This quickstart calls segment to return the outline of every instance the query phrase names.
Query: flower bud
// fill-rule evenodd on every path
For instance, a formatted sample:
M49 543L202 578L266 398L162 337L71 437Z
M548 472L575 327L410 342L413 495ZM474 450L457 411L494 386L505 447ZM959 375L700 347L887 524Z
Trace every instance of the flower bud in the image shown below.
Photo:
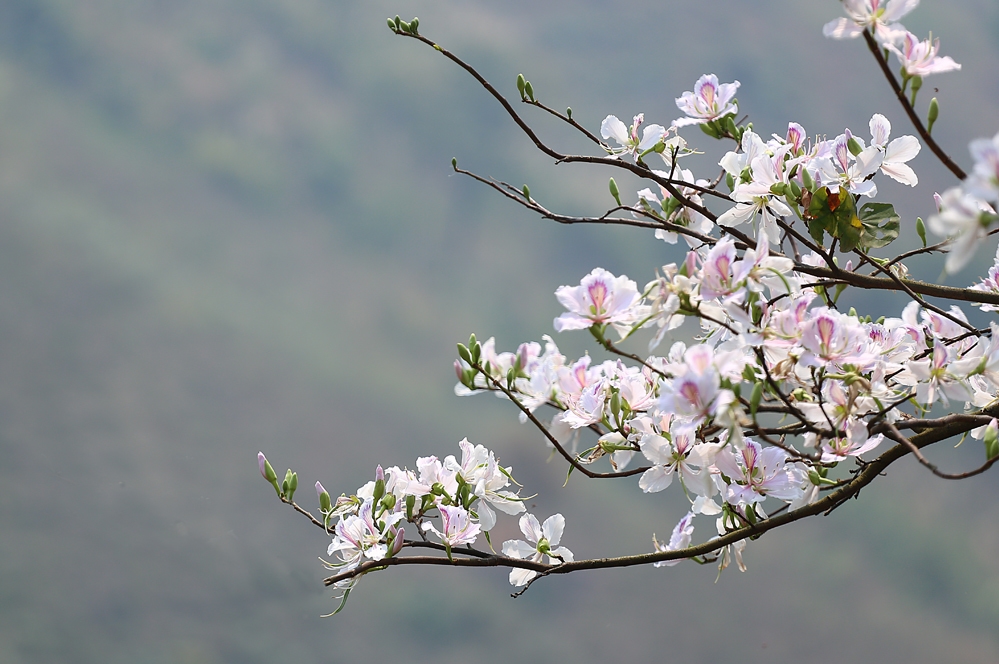
M610 177L608 185L610 193L619 206L623 205L622 204L619 189L615 179L612 177Z
M398 554L401 550L403 546L404 542L404 528L399 528L395 534L393 538L392 546L389 555L392 556Z
M571 120L572 118L572 111L571 107L567 107L566 110L566 117Z
M276 474L271 465L262 452L258 452L258 464L261 475L268 481L274 483L277 478Z
M467 363L472 365L472 359L467 347L459 342L457 346L459 357Z
M385 483L384 479L379 479L375 481L375 485L373 490L373 494L372 498L373 504L377 504L385 494Z
M457 161L456 157L453 157L451 161L452 167L452 168L456 170L457 168Z
M383 481L385 480L385 474L383 469L380 464L376 466L375 479Z
M994 417L987 426L984 433L984 441L987 461L999 456L999 424Z
M388 18L387 21L388 26L391 30L395 31L396 30L396 26L394 21L392 18Z
M315 485L320 506L320 508L323 513L329 513L332 508L330 495L318 480Z
M519 73L517 79L516 84L522 100L526 98L526 80L522 73Z
M407 495L405 499L406 511L406 516L407 520L412 520L413 517L416 499L416 496L412 495Z
M385 510L391 512L394 508L396 504L397 500L396 496L392 493L388 493L382 498L381 503Z
M525 81L525 92L528 98L533 102L535 101L534 91L530 81Z
M419 33L418 32L419 21L418 17L414 17L410 22L411 31L414 35Z
M930 102L929 106L927 120L928 118L927 128L927 132L931 133L934 124L938 118L939 114L939 104L937 98L933 97Z
M815 189L815 184L814 180L810 174L807 169L802 169L802 182L805 189L813 193Z
M864 150L860 143L857 139L851 136L847 142L847 146L850 152L854 156L858 155Z
M927 246L926 231L925 225L921 217L917 217L916 224L916 231L921 241L924 248Z
M431 494L435 496L440 496L444 494L445 490L443 484L439 482L435 482L431 488Z
M394 26L397 31L401 31L401 19L399 15L396 15L393 20Z
M524 184L522 188L522 193L525 199L526 199L529 203L531 199L530 190L527 184Z

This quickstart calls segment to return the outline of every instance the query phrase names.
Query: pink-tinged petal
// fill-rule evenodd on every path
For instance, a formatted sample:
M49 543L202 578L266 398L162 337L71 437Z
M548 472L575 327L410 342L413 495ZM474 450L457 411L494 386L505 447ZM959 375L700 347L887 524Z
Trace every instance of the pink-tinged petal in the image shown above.
M872 144L881 145L885 145L890 135L891 125L887 118L883 115L879 114L875 114L870 121L869 126L872 137Z
M917 139L909 134L892 140L887 146L885 152L885 161L900 163L901 162L907 162L917 156L921 149L921 145Z
M839 39L851 39L860 36L863 32L863 27L858 25L846 17L833 20L826 24L823 28L823 35L828 38Z
M890 177L901 183L914 187L918 184L918 178L916 174L910 167L903 163L884 163L881 168L881 171Z
M534 515L527 513L519 519L519 526L522 532L529 541L535 544L543 537L542 527Z

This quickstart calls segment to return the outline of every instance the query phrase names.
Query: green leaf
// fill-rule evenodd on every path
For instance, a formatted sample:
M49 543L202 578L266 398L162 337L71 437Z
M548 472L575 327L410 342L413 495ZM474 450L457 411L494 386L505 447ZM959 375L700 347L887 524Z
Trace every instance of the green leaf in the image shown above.
M863 205L859 212L859 218L862 224L862 232L859 244L863 250L880 248L886 246L899 236L900 218L891 204L885 203L868 202Z

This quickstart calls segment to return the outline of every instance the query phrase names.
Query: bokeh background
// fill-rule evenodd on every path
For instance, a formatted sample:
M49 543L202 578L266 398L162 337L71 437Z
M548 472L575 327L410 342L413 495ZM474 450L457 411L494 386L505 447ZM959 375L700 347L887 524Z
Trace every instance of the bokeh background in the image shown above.
M594 483L577 476L563 489L565 468L503 400L452 396L454 344L474 331L506 348L549 332L559 309L552 292L599 265L645 283L657 266L679 259L678 250L636 230L557 226L526 214L484 187L450 172L450 162L530 188L550 208L590 214L609 206L605 173L544 159L468 76L426 47L388 32L385 17L420 15L422 32L463 56L512 97L517 72L525 72L543 101L565 108L594 132L607 113L668 124L678 113L672 101L706 71L742 83L738 99L763 136L799 120L811 134L837 135L847 125L864 137L871 113L886 112L896 135L912 132L862 43L824 41L820 27L841 12L837 2L624 0L465 0L5 0L0 3L0 660L16 664L424 661L804 661L999 662L999 495L994 474L949 484L906 462L832 515L769 534L748 549L746 574L693 565L587 573L547 580L514 601L503 570L392 569L364 579L341 615L321 583L327 536L279 502L257 472L255 454L263 449L281 474L289 466L300 472L302 502L312 507L312 483L348 493L371 477L375 464L412 466L418 455L454 453L462 436L494 449L532 494L539 517L561 510L568 520L564 542L579 558L650 550L652 531L666 535L685 510L679 494L642 496L634 482ZM999 131L999 5L989 0L926 2L904 21L920 35L932 29L964 70L926 80L921 109L938 86L942 112L936 136L967 167L967 141ZM954 184L926 150L912 164L926 183L914 192L887 182L881 189L904 215L904 245L912 247L914 216L932 211L931 193ZM524 111L554 144L568 152L591 149L540 114ZM856 300L875 316L900 310L902 302L882 294ZM949 467L970 467L982 452L970 445L938 456ZM713 175L719 148L689 131L709 154L690 163ZM969 283L991 263L991 245L953 283ZM586 339L562 335L563 350L582 353ZM927 261L918 274L937 280L942 262ZM509 519L495 539L516 532Z

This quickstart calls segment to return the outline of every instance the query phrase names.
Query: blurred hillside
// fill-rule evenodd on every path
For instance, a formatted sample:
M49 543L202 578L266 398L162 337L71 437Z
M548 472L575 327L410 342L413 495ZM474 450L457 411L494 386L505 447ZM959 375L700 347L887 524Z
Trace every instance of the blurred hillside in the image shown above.
M559 310L552 292L598 265L641 281L680 254L647 234L603 228L565 228L531 217L475 183L452 175L449 162L520 185L551 208L573 212L604 210L607 174L543 159L468 76L424 46L389 33L384 17L420 15L421 31L464 57L508 94L522 70L545 102L564 108L594 131L607 113L667 123L678 114L672 101L706 71L743 82L738 99L761 133L782 132L791 119L822 135L865 130L871 113L886 112L897 136L910 131L861 43L825 42L820 27L839 13L838 3L678 1L420 2L416 0L3 0L0 17L0 660L14 664L97 663L345 662L374 659L499 662L520 659L601 662L613 657L707 661L999 661L999 533L995 474L948 485L910 463L828 518L766 536L750 548L745 575L692 566L618 571L550 580L511 601L505 574L399 568L364 580L343 615L322 619L335 605L320 584L327 537L277 502L256 472L255 452L300 471L305 505L317 478L332 492L351 491L370 477L376 463L412 465L417 454L452 454L462 436L493 448L537 498L537 514L565 513L566 543L580 556L644 551L682 515L677 496L644 498L633 484L594 486L577 477L563 490L564 469L503 401L452 396L454 343L474 331L506 348L547 333ZM968 139L996 133L999 7L986 0L926 4L905 20L911 30L936 34L964 71L926 81L941 98L940 142L966 165ZM931 207L930 192L953 184L925 152L913 164L929 185L898 206L908 224ZM590 149L539 114L536 123L566 151ZM954 283L966 282L992 260L990 246ZM563 337L566 352L584 352L585 338ZM947 454L947 465L978 457L969 449ZM867 305L894 311L898 301L868 300ZM883 198L900 200L908 191L886 187ZM694 163L713 173L716 153Z

